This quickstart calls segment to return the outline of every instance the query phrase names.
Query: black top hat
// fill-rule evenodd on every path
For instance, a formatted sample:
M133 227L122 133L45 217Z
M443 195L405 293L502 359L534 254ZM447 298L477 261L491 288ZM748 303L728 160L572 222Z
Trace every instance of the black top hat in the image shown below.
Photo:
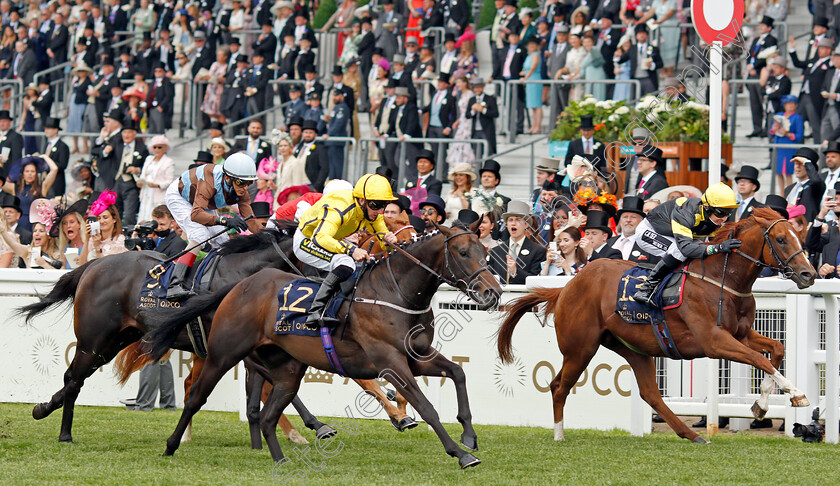
M273 26L273 21L272 17L265 16L260 22L260 26Z
M307 64L302 70L304 74L309 73L317 73L317 70L314 65L310 64Z
M233 45L234 44L242 46L241 45L241 41L236 37L232 37L230 41L229 40L229 45Z
M506 6L510 6L517 7L517 0L505 0L505 4Z
M635 31L636 34L641 33L649 33L649 31L647 25L643 23L639 23L634 27Z
M662 150L654 146L650 145L645 145L642 150L639 156L648 158L657 162L657 168L664 164L663 154Z
M794 153L793 159L799 158L803 158L813 163L815 163L819 160L819 156L816 151L810 148L806 147L801 147Z
M771 17L764 15L760 23L765 25L769 27L773 27L774 23L774 19Z
M0 120L11 120L10 112L7 110L0 110Z
M543 183L541 187L541 191L551 191L559 193L561 191L560 182L554 179L546 179Z
M239 62L246 63L246 65L249 61L248 60L248 56L244 54L238 54L236 60L237 63L241 63Z
M612 231L609 226L610 215L604 211L594 210L586 212L587 220L585 229L598 229L603 231L609 235L612 235Z
M60 129L60 118L51 117L46 119L44 123L44 128L49 128Z
M130 117L123 122L123 130L129 130L140 131L140 126L139 121L136 120Z
M381 4L384 5L393 5L394 3L394 1L392 0L382 0Z
M741 179L746 179L751 181L757 186L756 190L760 189L760 183L758 179L759 175L758 169L754 167L747 165L741 167L739 172L734 179L736 183Z
M150 31L148 31L143 33L142 38L144 40L152 40L152 35Z
M164 63L159 61L157 61L153 63L153 70L159 69L166 70L166 67Z
M500 173L501 166L498 162L492 159L487 159L479 170L479 176L484 172L490 172L494 174L498 180L501 180Z
M210 123L209 128L210 130L214 130L223 131L224 127L224 124L216 120L215 120Z
M384 177L390 181L393 181L393 172L389 167L379 165L375 170L375 174L380 175Z
M455 224L461 223L463 226L468 227L472 224L480 219L480 216L474 211L470 209L461 209L458 214Z
M836 153L840 153L840 143L836 141L829 141L826 148L823 152L826 153L832 152Z
M785 219L789 219L789 214L787 208L788 203L786 199L779 195L771 194L766 197L764 205L780 213Z
M197 155L194 161L203 164L208 164L213 162L213 155L208 151L202 150L198 151Z
M269 202L260 201L258 202L251 202L251 208L254 214L255 218L271 218L271 210Z
M5 208L10 208L14 209L21 214L21 205L20 198L11 194L4 192L0 193L0 207Z
M335 65L332 72L332 75L343 75L343 69L341 65Z
M302 126L302 130L314 130L317 134L318 132L318 126L316 121L314 120L304 120Z
M591 115L582 115L580 118L580 127L579 127L581 130L586 129L594 129L595 127L593 121L593 116Z
M625 196L623 199L622 209L618 210L615 218L617 223L623 213L632 213L640 215L644 218L646 215L643 210L644 202L641 198L634 196Z
M824 17L820 16L814 18L814 26L820 26L826 28L828 27L828 19Z
M302 117L298 116L293 116L290 120L288 124L289 127L293 126L297 126L302 127L304 121Z
M101 58L101 65L104 66L106 65L113 66L113 56L109 54L103 54Z
M393 78L389 78L389 79L385 87L388 88L397 88L399 85L397 80Z
M450 73L439 73L436 80L448 83L452 82L451 81L450 78Z
M456 38L453 32L447 32L444 36L444 43L449 42L456 42Z
M400 208L403 211L410 215L412 212L410 207L411 205L411 200L406 196L402 194L398 194L395 202Z
M414 159L415 164L421 159L425 159L431 162L432 165L436 165L435 154L432 150L423 149L418 152Z
M339 95L343 96L345 95L344 91L338 88L334 88L331 90L331 94L334 96Z
M437 213L444 218L446 217L445 204L444 200L439 196L435 194L428 194L427 199L419 204L419 208L422 209L427 206L431 206L436 209Z
M302 9L295 11L294 17L302 17L308 20L309 16L307 11L303 9Z
M112 110L105 116L119 123L123 123L123 114L121 110L116 108Z

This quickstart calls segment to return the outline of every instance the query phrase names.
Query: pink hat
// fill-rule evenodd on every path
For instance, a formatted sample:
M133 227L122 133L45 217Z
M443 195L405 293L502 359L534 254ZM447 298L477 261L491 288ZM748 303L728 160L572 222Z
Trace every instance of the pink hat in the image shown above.
M271 156L261 160L258 165L257 174L260 179L267 180L274 180L279 163L275 157Z
M166 151L170 150L171 145L166 136L161 134L162 135L157 135L151 138L149 145L149 147L153 147L159 145L166 145Z
M47 227L48 233L52 226L55 215L55 203L47 199L41 198L33 200L30 206L30 214L29 219L32 224L41 223Z
M387 71L390 69L390 64L387 59L384 58L384 57L379 60L378 65Z
M806 214L806 209L804 205L788 205L787 208L789 219L792 219L798 216Z

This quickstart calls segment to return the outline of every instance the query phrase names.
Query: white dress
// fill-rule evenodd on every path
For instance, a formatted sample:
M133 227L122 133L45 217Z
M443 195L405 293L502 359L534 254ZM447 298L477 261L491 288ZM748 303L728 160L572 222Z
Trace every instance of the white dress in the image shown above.
M567 53L566 62L566 66L569 70L570 75L574 74L579 68L581 68L578 74L578 78L583 78L583 72L582 65L585 58L588 53L583 47L578 47L580 48L572 49ZM569 100L572 101L579 101L583 99L584 93L584 84L574 84L572 88L571 88Z
M277 170L276 183L278 193L288 187L306 184L310 182L307 177L305 171L305 159L303 159L290 155L288 159L280 162Z
M155 161L154 156L148 156L145 162L139 177L144 183L140 191L140 205L138 217L138 222L147 221L152 219L151 213L155 207L165 203L165 196L168 186L172 183L175 178L174 171L174 161L166 155L163 155L159 161ZM154 188L147 185L151 182L159 186Z
M455 131L454 139L464 140L472 138L472 120L465 117L469 109L469 101L472 96L471 92L461 93L460 92L457 103L459 114L458 125ZM468 143L452 143L446 159L447 163L453 165L458 163L469 162L471 163L475 161L475 156L472 145Z
M451 226L452 223L458 218L458 214L460 210L465 209L462 202L460 198L451 192L448 192L445 198L445 202L446 218L443 225Z

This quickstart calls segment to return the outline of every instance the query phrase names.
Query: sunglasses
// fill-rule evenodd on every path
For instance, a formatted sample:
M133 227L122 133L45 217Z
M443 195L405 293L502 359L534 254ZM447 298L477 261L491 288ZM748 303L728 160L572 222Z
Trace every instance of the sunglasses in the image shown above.
M254 181L245 180L234 178L232 178L233 183L238 186L241 187L246 187L251 185Z
M156 145L151 148L156 149L162 149L165 147L161 145Z
M367 203L368 207L373 210L377 211L378 210L383 210L389 203L388 201L370 200Z
M731 215L735 208L722 208L710 207L710 213L717 217L728 217Z
M434 215L438 214L437 213L436 209L432 208L425 208L420 210L420 214Z

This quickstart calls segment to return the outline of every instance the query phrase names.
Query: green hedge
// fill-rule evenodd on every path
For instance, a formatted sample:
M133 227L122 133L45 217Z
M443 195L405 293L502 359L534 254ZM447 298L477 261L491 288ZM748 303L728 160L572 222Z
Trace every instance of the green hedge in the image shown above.
M320 29L337 10L337 5L335 0L321 0L320 4L312 20L311 24L314 29ZM358 8L368 4L370 0L358 0Z
M486 27L491 26L496 15L495 0L484 0L484 1L477 24L477 28L480 29ZM520 9L524 7L538 9L538 0L521 0L518 5ZM537 20L535 16L533 20Z

